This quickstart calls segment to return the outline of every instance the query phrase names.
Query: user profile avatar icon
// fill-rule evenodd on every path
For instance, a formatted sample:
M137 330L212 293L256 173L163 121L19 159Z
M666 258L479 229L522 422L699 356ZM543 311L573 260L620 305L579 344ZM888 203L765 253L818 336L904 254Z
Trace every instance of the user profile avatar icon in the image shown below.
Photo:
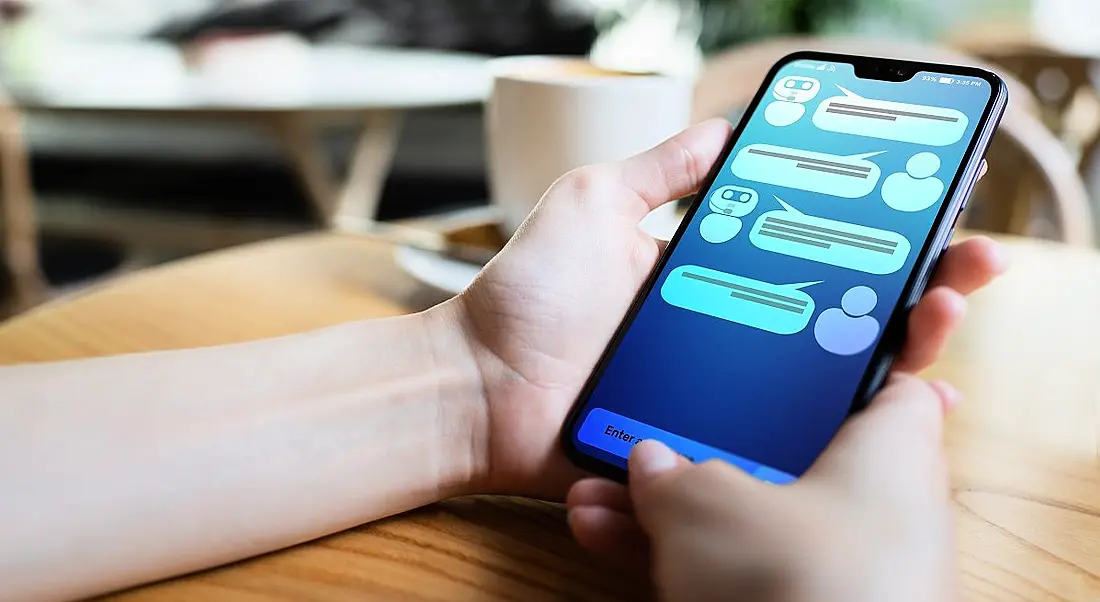
M866 286L857 286L850 289L843 295L840 308L831 308L823 311L815 324L814 333L818 344L827 352L842 356L856 355L870 348L879 335L881 327L877 320L869 315L878 304L878 297L874 290Z
M798 76L788 76L779 80L773 88L772 93L775 100L768 105L765 110L765 120L770 124L777 127L784 127L795 123L803 117L806 111L804 104L814 99L819 93L821 89L820 81L814 78Z
M721 244L733 239L741 230L743 226L741 218L747 216L755 210L759 201L759 194L751 188L730 185L719 188L708 199L709 208L713 213L704 217L700 224L700 234L705 241L715 244Z
M941 168L941 159L932 152L922 152L914 155L906 162L906 171L892 174L884 181L881 192L883 200L889 207L902 212L915 212L922 211L936 204L942 197L945 187L945 182L934 176Z

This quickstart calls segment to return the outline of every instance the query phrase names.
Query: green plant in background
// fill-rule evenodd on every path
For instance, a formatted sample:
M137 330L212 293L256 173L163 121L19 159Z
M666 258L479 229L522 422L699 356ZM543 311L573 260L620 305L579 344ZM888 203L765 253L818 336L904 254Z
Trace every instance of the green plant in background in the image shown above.
M829 32L843 22L852 20L869 0L679 0L697 11L700 47L707 53L757 38L789 34L816 34Z
M698 33L698 45L705 55L751 40L782 35L820 35L850 33L861 33L873 35L926 35L931 27L924 0L625 0L611 20L626 18L650 2L670 2L681 6L684 24Z

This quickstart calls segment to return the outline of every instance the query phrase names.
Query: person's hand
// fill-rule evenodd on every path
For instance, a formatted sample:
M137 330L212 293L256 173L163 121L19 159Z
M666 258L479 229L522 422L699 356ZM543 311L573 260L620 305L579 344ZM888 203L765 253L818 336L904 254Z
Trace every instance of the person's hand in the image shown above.
M478 490L562 499L570 484L583 475L569 464L560 450L559 434L565 415L661 253L661 244L639 229L639 223L651 209L696 192L723 148L732 128L725 120L712 120L694 126L652 150L622 162L590 166L567 173L552 186L508 245L484 270L470 288L448 305L465 331L484 382L485 407L480 409L471 453L485 456ZM1002 253L993 241L979 237L954 245L942 260L934 283L911 315L909 341L895 369L916 372L933 362L965 311L965 295L985 285L1005 267Z
M953 531L948 502L948 481L941 443L944 410L957 403L958 394L944 384L930 385L913 376L896 374L867 410L846 424L822 457L803 478L788 487L767 484L720 460L693 466L660 443L648 441L636 445L630 458L630 488L601 479L579 481L568 494L569 524L580 544L614 561L650 566L664 602L695 602L749 600L756 602L919 602L955 600Z

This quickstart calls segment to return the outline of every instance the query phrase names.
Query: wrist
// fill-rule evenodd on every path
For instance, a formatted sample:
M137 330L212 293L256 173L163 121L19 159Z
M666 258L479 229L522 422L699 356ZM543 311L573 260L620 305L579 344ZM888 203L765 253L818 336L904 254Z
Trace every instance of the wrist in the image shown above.
M437 419L433 427L440 447L437 451L441 464L441 483L450 493L447 497L484 491L490 470L489 416L485 382L475 341L470 334L464 308L457 298L410 317L419 321L419 333L425 350L424 359L425 374L430 376L434 384L433 400L437 407Z

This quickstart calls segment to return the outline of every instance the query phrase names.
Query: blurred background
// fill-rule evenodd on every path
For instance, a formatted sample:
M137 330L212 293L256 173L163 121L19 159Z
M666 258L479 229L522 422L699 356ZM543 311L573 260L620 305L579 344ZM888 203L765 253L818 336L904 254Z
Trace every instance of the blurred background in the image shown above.
M0 0L0 192L4 274L0 288L7 314L132 270L202 252L331 226L340 207L354 207L365 219L391 223L485 209L487 201L483 107L491 83L484 63L489 57L529 54L588 55L603 66L680 73L697 80L696 118L725 115L734 120L770 65L789 50L818 47L873 54L986 63L1013 77L1013 111L990 154L991 172L966 218L968 227L1091 245L1100 194L1100 101L1100 4L1094 0Z

